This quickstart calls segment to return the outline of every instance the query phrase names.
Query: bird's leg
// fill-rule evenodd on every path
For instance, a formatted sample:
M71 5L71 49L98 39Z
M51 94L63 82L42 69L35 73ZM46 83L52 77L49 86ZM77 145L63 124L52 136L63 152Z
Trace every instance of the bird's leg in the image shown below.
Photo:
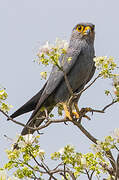
M63 103L63 107L65 112L65 117L70 119L71 121L72 119L71 115L68 105L65 103Z
M79 110L77 102L78 103L76 100L74 103L75 110L77 110L72 112L77 119L79 119L80 115L80 111Z
M73 117L74 115L76 119L79 119L79 114L80 112L78 108L77 101L74 105L74 106L76 110L77 111L74 111L70 110L69 105L68 107L67 103L63 103L63 107L65 112L65 116L71 120L73 119Z
M79 111L78 105L78 101L76 101L75 100L74 105L76 112L74 111L72 112L75 116L78 120L79 118L79 122L81 118L82 119L83 116L85 118L89 120L91 119L86 115L86 113L91 111L91 108L83 108L80 110Z
M90 120L90 119L86 114L88 111L89 113L91 108L82 108L80 111L78 107L78 102L76 101L73 103L75 110L76 111L72 110L74 111L70 110L70 108L67 103L63 103L63 108L65 112L65 117L66 117L71 120L73 120L73 117L80 120L78 121L81 122L82 117L86 118L86 119Z

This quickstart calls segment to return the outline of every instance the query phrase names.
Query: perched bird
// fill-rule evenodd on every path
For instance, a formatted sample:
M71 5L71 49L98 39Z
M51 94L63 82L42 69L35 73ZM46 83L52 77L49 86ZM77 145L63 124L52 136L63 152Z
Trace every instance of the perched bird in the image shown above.
M80 92L84 87L90 80L94 74L95 70L95 67L93 59L95 55L94 49L95 27L92 23L80 23L75 26L72 31L70 40L68 48L65 56L61 55L59 59L60 64L62 65L63 69L67 76L67 78L73 92L74 93ZM51 73L47 81L41 90L26 103L9 117L14 118L23 114L31 111L34 110L30 118L27 123L28 126L33 127L37 127L42 123L44 119L38 119L38 117L42 117L45 113L41 110L43 106L44 107L46 108L48 113L50 113L56 104L60 103L64 103L68 101L71 95L66 84L63 71L60 71L57 66L53 66ZM21 133L21 135L25 135L29 133L34 133L34 130L29 129L26 127L24 127ZM71 62L68 62L67 58L71 58Z

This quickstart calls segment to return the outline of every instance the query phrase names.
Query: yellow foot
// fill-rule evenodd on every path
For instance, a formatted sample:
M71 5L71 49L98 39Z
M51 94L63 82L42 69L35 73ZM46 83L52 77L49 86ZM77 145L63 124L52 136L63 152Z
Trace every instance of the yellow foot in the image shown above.
M71 120L72 120L72 118L69 110L67 105L64 103L63 102L63 106L65 113L65 117Z
M65 113L65 117L71 120L72 120L72 119L74 115L76 119L80 119L78 118L80 117L78 112L74 111L72 111L72 117L71 115L67 105L65 104L63 104L63 106Z
M74 111L71 113L77 118L75 119L79 119L80 116L78 115L80 114Z

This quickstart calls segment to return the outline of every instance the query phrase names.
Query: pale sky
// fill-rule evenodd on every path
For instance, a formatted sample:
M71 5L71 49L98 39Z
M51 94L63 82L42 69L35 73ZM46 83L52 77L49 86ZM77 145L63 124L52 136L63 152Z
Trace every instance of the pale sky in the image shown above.
M56 37L65 38L69 40L72 29L77 23L84 22L91 22L95 24L96 28L95 50L97 56L114 56L118 61L119 55L119 0L84 0L86 1L78 0L37 0L0 0L0 68L0 84L5 87L9 95L8 102L13 105L13 108L10 112L10 114L16 110L40 90L45 81L41 81L40 73L44 69L32 61L36 58L39 46L43 44L48 40L52 42L56 39ZM45 134L42 135L40 140L41 148L45 150L49 154L60 149L67 144L71 144L77 147L75 148L83 153L88 152L88 148L91 143L82 133L79 129L71 124L67 126L63 124L55 124L41 131ZM118 127L118 119L119 105L115 105L107 110L105 114L95 114L91 117L92 121L83 120L84 127L97 138L102 138L112 132L115 127ZM84 93L80 100L79 107L86 107L88 106L98 108L100 108L111 101L104 94L104 88L112 88L112 84L111 81L99 80L93 86ZM6 118L0 113L0 123L1 127L0 136L0 151L1 157L0 159L1 165L8 161L4 150L10 146L11 142L5 139L4 135L14 139L21 131L22 127L19 126L11 122L6 121ZM27 122L29 115L24 115L16 119L22 122Z

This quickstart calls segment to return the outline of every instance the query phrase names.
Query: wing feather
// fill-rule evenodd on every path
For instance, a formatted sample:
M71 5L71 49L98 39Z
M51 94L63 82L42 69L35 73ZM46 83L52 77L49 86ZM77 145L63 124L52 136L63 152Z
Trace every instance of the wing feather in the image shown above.
M51 73L47 82L47 84L37 105L30 118L28 122L29 124L29 122L37 113L42 105L42 104L57 87L60 83L62 80L64 76L63 72L62 71L57 68L59 67L53 66ZM65 58L62 54L59 60L62 65L63 62L63 68L67 75L68 73L72 68L81 52L78 50L79 51L75 51L70 48L70 50L68 50L66 55ZM70 57L72 58L70 62L69 63L67 59Z

